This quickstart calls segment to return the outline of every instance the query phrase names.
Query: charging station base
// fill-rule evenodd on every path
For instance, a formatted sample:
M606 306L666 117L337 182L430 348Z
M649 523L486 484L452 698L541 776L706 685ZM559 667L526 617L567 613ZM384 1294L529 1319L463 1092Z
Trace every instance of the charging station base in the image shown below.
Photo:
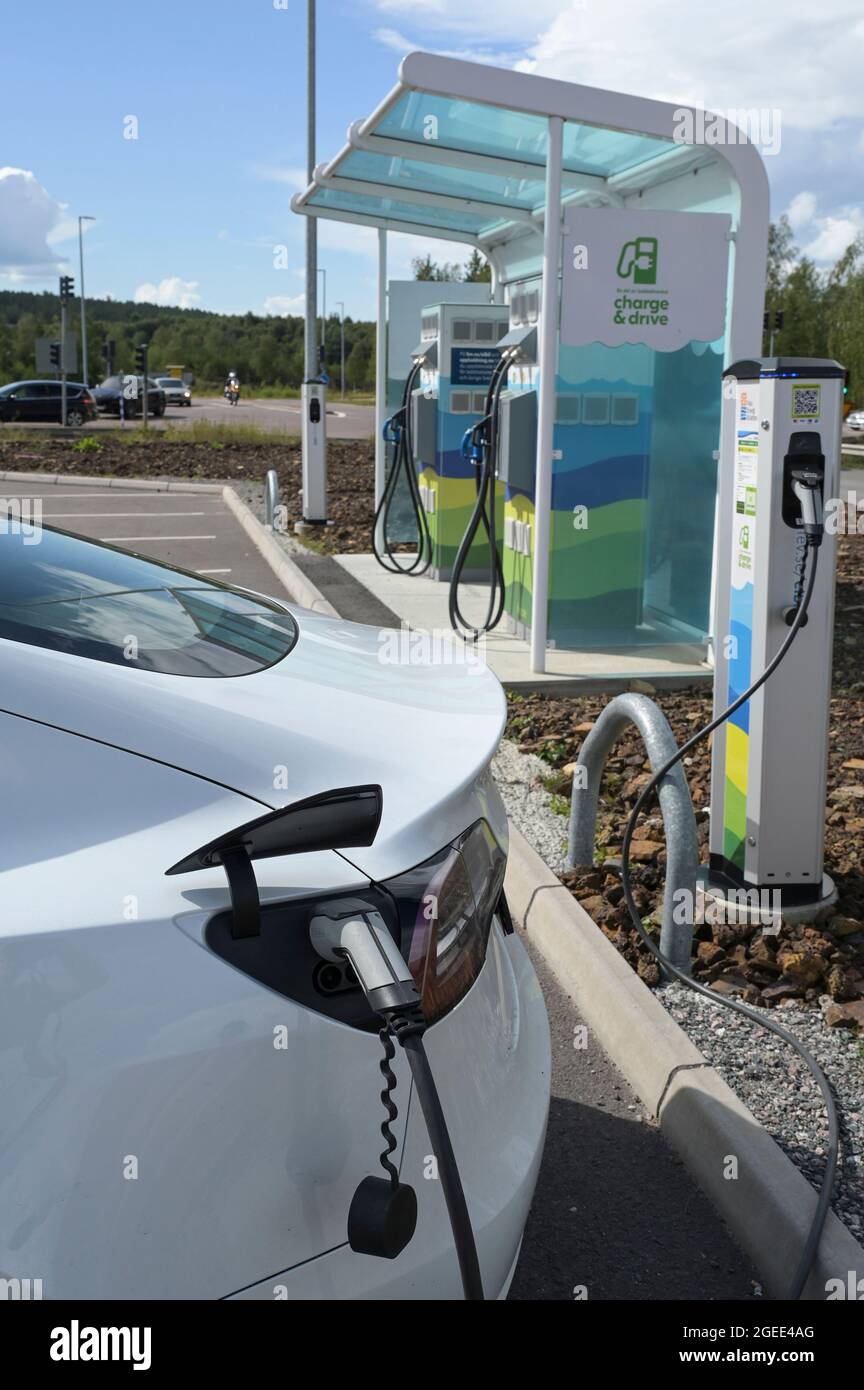
M823 875L820 898L809 903L784 905L782 901L782 888L763 889L742 887L737 889L714 881L706 871L697 878L696 899L696 921L719 922L724 924L743 923L756 923L766 927L779 927L780 923L796 924L822 921L834 913L838 899L837 888L829 876Z

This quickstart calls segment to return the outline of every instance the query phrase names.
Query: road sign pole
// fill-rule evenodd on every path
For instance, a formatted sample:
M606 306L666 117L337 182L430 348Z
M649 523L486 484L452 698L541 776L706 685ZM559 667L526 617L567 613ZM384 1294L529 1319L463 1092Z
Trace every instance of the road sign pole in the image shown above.
M66 361L66 298L61 296L60 319L60 357L61 379L61 426L66 427L68 423L67 416L67 384Z
M148 429L148 400L149 392L148 369L148 349L146 343L143 347L143 391L142 414L142 421L144 430Z

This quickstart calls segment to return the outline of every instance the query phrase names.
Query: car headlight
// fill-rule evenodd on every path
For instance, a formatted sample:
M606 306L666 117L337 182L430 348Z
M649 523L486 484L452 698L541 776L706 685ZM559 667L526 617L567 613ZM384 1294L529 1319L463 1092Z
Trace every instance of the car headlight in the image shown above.
M382 885L396 903L401 933L401 950L417 985L427 1023L431 1024L455 1007L475 981L485 960L490 929L503 886L506 858L485 821L480 821L433 858Z

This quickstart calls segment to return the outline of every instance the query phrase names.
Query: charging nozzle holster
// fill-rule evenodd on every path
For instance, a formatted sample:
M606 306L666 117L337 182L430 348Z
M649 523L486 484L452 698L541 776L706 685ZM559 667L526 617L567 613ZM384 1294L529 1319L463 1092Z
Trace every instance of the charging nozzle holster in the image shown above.
M823 514L825 475L825 458L819 431L798 431L792 433L784 463L782 513L785 524L795 529L803 529L810 545L819 546L824 532Z

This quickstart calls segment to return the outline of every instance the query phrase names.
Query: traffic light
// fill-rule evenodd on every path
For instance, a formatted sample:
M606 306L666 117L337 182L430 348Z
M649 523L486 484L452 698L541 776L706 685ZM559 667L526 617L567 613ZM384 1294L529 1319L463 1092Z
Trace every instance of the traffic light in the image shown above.
M148 348L148 344L141 344L135 351L135 363L138 373L143 376L147 376L147 368Z
M67 301L74 297L74 279L70 276L61 276L59 283L59 293L61 301Z
M849 369L845 370L843 394L844 398L848 396L850 387L850 383L851 373Z
M775 312L775 328L778 332L782 330L785 322L785 313L781 308Z
M763 331L767 334L770 330L770 311L766 309L763 315Z
M55 341L50 344L49 353L51 365L59 369L61 365L61 342Z

